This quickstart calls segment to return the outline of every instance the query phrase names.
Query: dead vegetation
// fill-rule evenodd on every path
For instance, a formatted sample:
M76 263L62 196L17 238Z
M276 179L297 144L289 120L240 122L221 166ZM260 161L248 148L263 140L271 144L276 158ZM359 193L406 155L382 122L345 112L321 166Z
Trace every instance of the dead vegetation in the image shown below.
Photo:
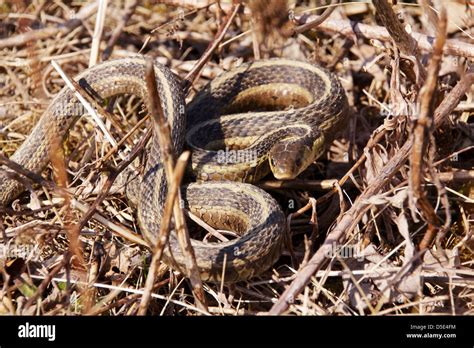
M117 1L16 1L0 4L0 164L13 170L11 175L25 183L29 190L9 205L0 208L1 268L0 314L165 315L197 315L292 314L296 315L473 314L474 280L474 162L473 157L474 7L467 1L421 1L393 5L386 0L342 4L334 1L323 7L319 1L275 1L262 7L263 1ZM97 108L103 132L90 117L83 117L70 132L67 142L53 144L55 156L41 176L30 173L8 160L25 138L59 89L66 84L51 63L55 61L70 78L97 61L128 56L139 52L157 58L182 77L191 99L194 92L221 72L249 60L277 56L314 61L339 74L353 110L348 128L332 145L327 155L308 169L298 180L281 182L269 178L259 184L277 199L288 218L291 240L282 256L272 269L251 281L234 284L206 284L192 276L190 281L159 263L160 248L150 251L140 235L135 216L116 177L128 164L140 172L141 168L134 159L143 157L143 147L150 138L142 101L125 96L116 99L113 109L98 107L92 97L83 96ZM187 154L167 166L179 186ZM173 210L173 198L168 205L169 218ZM159 118L159 109L150 112Z

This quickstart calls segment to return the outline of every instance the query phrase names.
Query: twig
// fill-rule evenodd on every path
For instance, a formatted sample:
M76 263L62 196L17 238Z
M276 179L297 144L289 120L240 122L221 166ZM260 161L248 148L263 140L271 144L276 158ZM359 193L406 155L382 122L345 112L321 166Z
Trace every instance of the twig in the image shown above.
M146 72L145 76L149 95L149 109L154 121L154 136L158 138L160 152L169 187L172 186L174 166L174 156L170 131L169 127L162 108L156 82L153 60L149 57L146 62ZM174 207L174 212L176 231L179 242L188 262L187 266L189 273L195 299L198 307L206 312L207 308L205 300L202 282L200 276L195 256L186 227L184 214L181 208L181 198L178 192L178 198L175 202Z
M415 205L420 208L424 218L428 225L428 229L419 246L420 250L428 248L437 232L439 227L440 222L422 187L423 183L423 170L425 167L423 157L433 136L433 112L435 107L438 77L443 53L443 48L446 38L447 19L444 8L441 12L437 38L434 44L433 54L430 61L426 83L420 91L420 113L419 117L415 122L413 133L413 146L410 158L411 171L410 180L411 191ZM431 146L436 145L432 143Z
M107 6L107 0L97 0L99 3L98 12L96 17L96 21L94 30L89 62L89 68L97 64L99 53L100 42L102 37L103 30L106 12Z
M252 34L252 45L254 57L255 60L260 60L261 58L261 51L259 43L258 34L256 29L255 28L255 23L253 20L250 22L251 28L250 30ZM219 45L219 48L223 47L223 46L229 42L229 40L233 40L236 38L234 37Z
M197 224L203 228L207 231L213 236L220 240L222 242L228 242L229 240L218 231L197 216L193 214L189 211L185 210L185 215L195 222Z
M187 162L190 156L190 152L187 151L182 153L178 159L174 171L172 183L168 191L163 211L163 216L161 220L160 229L156 244L153 249L153 257L150 265L143 296L140 303L140 307L138 313L140 315L145 315L151 298L151 294L164 249L168 242L169 235L171 228L171 219L181 183L185 172Z
M317 201L312 197L310 197L307 204L294 213L289 214L287 218L286 239L287 246L291 257L292 263L295 264L296 258L293 247L291 237L291 223L293 219L301 215L310 209L312 209L311 219L310 222L313 226L313 231L310 238L311 242L314 242L313 238L316 234L318 229L318 224L316 212Z
M241 3L233 4L232 10L226 21L225 25L223 25L221 29L218 33L215 38L209 45L204 53L194 67L186 76L183 81L183 88L187 93L187 91L193 83L193 82L197 77L204 66L210 58L216 49L222 41L227 31L241 7Z
M340 0L333 0L329 6L325 9L323 13L316 18L311 20L312 21L307 21L303 24L299 25L298 27L294 28L294 32L295 34L299 34L311 29L315 28L324 22L332 13L340 2Z
M258 186L265 190L280 189L292 189L315 190L324 191L333 189L336 183L343 184L337 179L311 180L293 179L295 180L268 180L259 182L257 185Z
M79 240L80 232L81 229L78 224L74 224L72 213L70 206L71 200L71 195L67 193L68 181L67 168L65 162L61 136L56 136L52 137L48 152L50 156L51 165L53 169L53 175L58 187L62 188L61 196L64 200L64 205L66 208L64 223L69 239L69 250L71 254L76 256L82 266L86 263L83 258L81 244Z
M314 273L320 268L327 259L328 251L337 246L352 229L356 226L368 207L366 200L380 191L406 161L408 157L414 140L408 139L405 143L399 150L384 166L380 171L380 175L366 188L356 200L353 205L342 217L326 238L323 244L313 256L306 266L299 270L296 278L284 292L270 310L268 314L276 315L284 312L309 281ZM461 99L474 82L474 73L470 73L465 75L445 98L435 111L435 128L440 127L447 117L455 108Z
M216 7L215 10L216 18L219 28L222 24L222 20L223 14L225 14L221 6L220 0L216 0L215 3Z
M97 301L97 289L93 287L93 283L98 280L100 271L103 265L105 252L103 245L101 241L101 236L96 236L93 244L91 250L90 256L88 261L87 278L88 285L82 289L82 295L84 299L84 306L81 312L81 314L89 312L92 307Z
M414 82L420 84L426 79L426 72L420 61L420 55L415 40L410 36L402 25L391 7L386 0L374 0L372 2L376 9L379 17L395 42L395 43L400 50L402 54L413 57L417 67L418 74Z
M84 107L88 112L99 127L107 139L113 146L118 145L114 139L108 131L105 125L87 100L76 89L74 85L58 64L54 60L50 62L56 70L60 75L66 84L71 90Z
M474 170L451 170L453 171L446 172L442 172L438 173L438 177L441 182L448 182L452 181L459 182L464 182L474 180Z
M408 55L419 56L417 50L416 43L412 37L407 33L405 29L402 25L391 7L386 0L373 0L373 4L377 11L377 14L381 20L387 30L403 54Z

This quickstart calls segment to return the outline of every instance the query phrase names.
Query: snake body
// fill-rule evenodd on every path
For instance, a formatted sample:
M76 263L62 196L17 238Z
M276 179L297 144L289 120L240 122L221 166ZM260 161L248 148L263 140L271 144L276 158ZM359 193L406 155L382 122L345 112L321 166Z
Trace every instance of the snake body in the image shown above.
M272 171L277 178L288 179L296 176L318 157L347 119L347 100L338 79L327 71L312 64L282 59L271 59L243 65L214 79L189 104L187 113L183 112L185 103L180 81L169 69L158 63L154 65L157 85L163 109L170 127L173 146L177 153L181 152L186 142L193 151L192 164L193 175L198 182L182 186L182 196L187 208L215 228L232 230L240 236L236 239L222 243L206 243L193 239L192 244L202 279L206 281L237 281L250 278L269 268L280 256L285 226L285 217L275 200L267 193L251 184ZM49 161L49 146L57 135L64 137L71 126L82 114L73 93L65 87L55 98L29 136L11 158L30 171L40 173ZM76 77L77 82L84 83L103 99L121 94L134 94L146 101L148 96L145 80L145 59L140 56L104 62L86 70ZM138 220L141 232L149 242L154 243L158 234L167 188L167 183L160 156L157 134L154 134L140 188L138 207ZM164 262L187 276L186 263L175 233L173 231L163 256ZM0 204L7 204L25 188L2 170L0 174Z

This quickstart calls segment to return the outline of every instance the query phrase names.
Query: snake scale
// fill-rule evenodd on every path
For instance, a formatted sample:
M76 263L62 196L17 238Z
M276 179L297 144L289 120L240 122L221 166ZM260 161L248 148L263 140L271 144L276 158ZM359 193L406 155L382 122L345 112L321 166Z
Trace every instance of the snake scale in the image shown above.
M192 175L195 181L182 187L181 193L187 208L215 228L232 230L238 234L238 238L222 243L207 243L192 238L198 267L203 280L232 282L248 279L269 268L281 255L285 225L285 216L276 201L267 193L252 184L271 172L277 179L291 179L299 174L320 155L348 119L348 105L346 96L337 78L325 69L309 63L283 59L268 59L245 64L214 79L198 93L186 108L180 80L166 67L158 63L154 65L158 90L164 112L170 126L174 149L179 154L185 145L192 149ZM77 100L69 89L63 88L55 98L20 148L10 158L32 172L40 173L49 162L49 146L54 136L66 137L67 131L81 115ZM97 95L104 99L121 94L137 95L146 101L148 97L145 81L145 58L138 56L104 62L86 70L76 77L76 81L87 84ZM153 134L144 175L141 180L138 207L138 221L141 232L150 243L156 241L167 190L167 183L160 157L157 135ZM162 261L187 276L186 263L175 233L172 232ZM0 205L5 205L25 189L6 173L6 168L2 168L0 175Z

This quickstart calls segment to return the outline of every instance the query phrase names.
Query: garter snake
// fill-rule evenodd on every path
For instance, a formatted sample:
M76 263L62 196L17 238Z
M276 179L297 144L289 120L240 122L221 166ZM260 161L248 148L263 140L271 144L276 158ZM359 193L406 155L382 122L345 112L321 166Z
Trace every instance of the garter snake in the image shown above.
M206 281L220 281L224 274L224 281L235 281L247 279L269 268L281 254L285 217L275 200L267 193L252 184L270 172L276 177L282 179L294 178L319 156L345 122L348 108L346 96L337 78L327 71L313 64L283 59L270 59L242 65L217 77L198 93L183 113L185 103L180 81L168 68L155 62L155 71L161 103L169 124L174 149L179 154L186 143L192 150L192 173L197 182L183 186L182 195L187 208L215 228L230 229L240 236L236 239L221 243L206 243L193 239L192 243L202 279ZM10 158L32 172L41 172L49 161L48 148L53 138L59 135L65 137L69 128L82 114L73 93L65 87L55 98L20 148ZM76 77L77 82L84 82L102 99L121 94L134 94L146 101L148 97L144 76L146 60L138 56L104 62L86 70ZM153 244L158 234L167 187L156 134L154 134L140 188L138 207L138 220L141 232ZM163 257L165 263L186 275L185 260L173 231ZM6 204L23 190L21 184L7 176L4 169L0 174L0 204Z

